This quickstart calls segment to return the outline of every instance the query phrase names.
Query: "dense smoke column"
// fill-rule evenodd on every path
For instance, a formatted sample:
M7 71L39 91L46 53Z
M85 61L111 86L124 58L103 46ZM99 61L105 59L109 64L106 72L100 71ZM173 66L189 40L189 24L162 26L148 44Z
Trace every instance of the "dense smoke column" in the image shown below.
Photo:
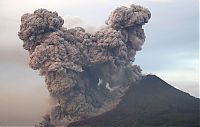
M24 41L23 48L29 51L30 59L29 64L32 69L39 70L40 74L44 76L46 84L51 96L57 100L58 104L53 108L51 112L44 116L44 120L37 126L46 127L57 125L65 125L69 123L94 116L110 110L116 106L131 84L141 78L141 70L139 66L133 65L136 52L140 50L145 40L145 35L142 27L150 18L150 13L147 9L140 6L133 5L129 8L125 7L120 7L113 11L106 22L107 26L93 34L85 32L84 28L78 27L69 29L62 27L64 21L56 12L52 12L45 9L38 9L31 14L27 13L22 16L20 30L18 34L20 39Z

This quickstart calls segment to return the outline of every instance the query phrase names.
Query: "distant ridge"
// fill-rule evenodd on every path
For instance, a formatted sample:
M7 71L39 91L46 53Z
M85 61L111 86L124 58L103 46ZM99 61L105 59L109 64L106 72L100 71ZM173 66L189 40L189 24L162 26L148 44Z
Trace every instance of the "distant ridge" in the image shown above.
M123 96L122 101L118 104L116 108L110 111L98 116L78 122L74 122L66 127L200 127L199 120L199 112L200 106L199 108L200 100L192 96L173 87L158 77L154 75L147 75L142 78L139 82L130 87L126 94Z

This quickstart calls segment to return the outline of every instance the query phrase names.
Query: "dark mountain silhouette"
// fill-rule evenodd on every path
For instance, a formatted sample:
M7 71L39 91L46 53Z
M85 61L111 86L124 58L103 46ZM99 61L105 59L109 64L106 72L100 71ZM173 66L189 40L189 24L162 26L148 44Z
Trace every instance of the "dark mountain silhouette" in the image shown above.
M199 122L199 109L200 109L199 105L200 101L199 99L189 95L189 94L181 91L173 87L161 79L154 75L147 75L141 80L137 83L129 88L129 89L115 109L98 116L81 121L72 123L67 127L200 127Z

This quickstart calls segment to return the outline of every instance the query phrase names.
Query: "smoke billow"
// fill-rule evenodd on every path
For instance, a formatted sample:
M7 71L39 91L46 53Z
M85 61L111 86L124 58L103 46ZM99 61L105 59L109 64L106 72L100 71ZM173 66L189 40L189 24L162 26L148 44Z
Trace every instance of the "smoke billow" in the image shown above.
M31 13L24 14L21 19L21 23L20 30L18 34L20 39L24 41L23 46L25 50L28 50L30 57L29 66L35 70L39 70L40 74L44 76L47 87L50 94L57 102L51 112L44 116L44 120L36 126L43 127L61 125L66 125L72 122L95 116L112 109L119 103L120 99L126 92L130 85L141 78L141 70L139 66L133 64L136 52L140 50L145 40L145 35L142 26L149 21L151 15L149 10L140 6L135 5L131 5L130 8L126 7L120 7L113 11L106 22L106 26L100 30L94 33L87 33L84 28L78 27L68 29L63 27L64 21L56 12L52 12L45 9L39 9L30 14Z

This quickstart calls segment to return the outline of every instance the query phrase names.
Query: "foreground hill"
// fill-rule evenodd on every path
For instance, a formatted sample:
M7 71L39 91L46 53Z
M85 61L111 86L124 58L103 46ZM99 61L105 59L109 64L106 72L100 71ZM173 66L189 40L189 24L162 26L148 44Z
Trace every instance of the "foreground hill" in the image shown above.
M154 75L147 75L140 81L134 85L129 88L129 89L122 99L122 101L118 104L116 108L99 116L88 119L70 124L68 127L200 127L199 122L199 109L200 109L199 105L200 101L199 99L189 95L189 94L181 91L173 87L161 79Z

